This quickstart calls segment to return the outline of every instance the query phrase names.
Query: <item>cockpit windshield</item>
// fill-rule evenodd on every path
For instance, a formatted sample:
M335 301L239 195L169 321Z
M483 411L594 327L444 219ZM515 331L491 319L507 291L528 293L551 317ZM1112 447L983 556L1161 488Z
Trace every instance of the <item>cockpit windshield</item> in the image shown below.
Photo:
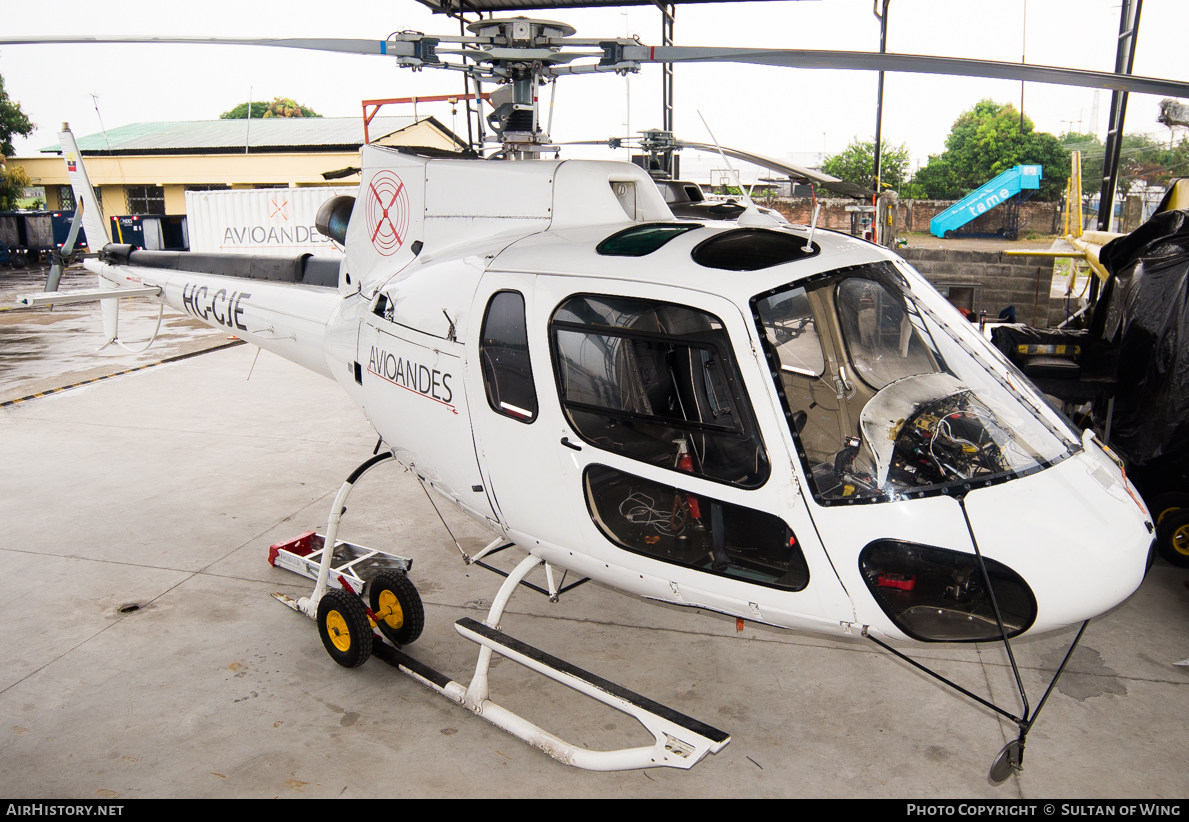
M1064 458L1079 448L1079 440L1067 423L960 319L919 275L886 262L845 269L755 296L752 308L802 461L820 501L882 501L949 491L954 487L973 487L1036 471Z

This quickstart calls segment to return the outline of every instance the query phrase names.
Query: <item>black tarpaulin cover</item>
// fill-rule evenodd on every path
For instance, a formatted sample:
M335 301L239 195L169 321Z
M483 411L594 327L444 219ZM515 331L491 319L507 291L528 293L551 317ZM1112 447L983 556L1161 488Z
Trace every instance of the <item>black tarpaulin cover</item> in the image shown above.
M1183 474L1189 464L1189 262L1189 210L1158 213L1137 230L1104 246L1099 257L1110 276L1094 314L1090 335L1110 343L1118 351L1117 386L1110 442L1134 468L1170 480Z

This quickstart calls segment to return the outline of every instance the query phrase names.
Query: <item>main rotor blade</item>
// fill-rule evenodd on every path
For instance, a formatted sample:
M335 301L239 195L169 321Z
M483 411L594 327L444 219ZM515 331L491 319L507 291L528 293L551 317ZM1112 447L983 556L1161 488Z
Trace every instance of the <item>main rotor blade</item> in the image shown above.
M90 36L0 37L0 45L29 45L97 43L167 44L225 45L264 46L305 49L341 53L399 56L414 56L414 46L413 42L354 39L316 38L260 39L232 38L121 36L94 35Z
M1189 82L1085 70L992 61L918 55L844 51L727 48L626 46L622 51L622 60L643 63L685 63L698 62L743 63L800 68L886 71L980 77L1107 89L1111 90L1179 97L1189 97Z
M872 196L873 192L853 183L785 161L772 159L763 155L723 146L720 151L727 156L750 163L787 176L796 181L813 183L834 192L852 197L865 198ZM675 145L682 148L689 148L716 154L721 149L712 144L678 140Z
M721 149L722 153L729 157L751 163L805 182L813 182L822 185L841 182L838 178L784 161L774 159L761 155L724 146ZM676 144L683 148L691 148L716 154L720 148L712 144L682 140L678 140Z

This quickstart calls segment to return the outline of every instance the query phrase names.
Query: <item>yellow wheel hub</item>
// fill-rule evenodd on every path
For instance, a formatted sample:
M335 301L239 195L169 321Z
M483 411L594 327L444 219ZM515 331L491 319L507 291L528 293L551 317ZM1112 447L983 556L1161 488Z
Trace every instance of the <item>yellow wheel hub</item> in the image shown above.
M330 610L326 617L326 627L332 643L340 652L347 652L351 646L351 639L347 623L338 610Z
M403 611L396 595L391 590L382 590L379 595L380 610L375 614L390 628L396 630L400 629L404 623Z
M1185 556L1189 556L1189 525L1184 525L1177 529L1172 535L1171 542L1174 550L1179 554Z

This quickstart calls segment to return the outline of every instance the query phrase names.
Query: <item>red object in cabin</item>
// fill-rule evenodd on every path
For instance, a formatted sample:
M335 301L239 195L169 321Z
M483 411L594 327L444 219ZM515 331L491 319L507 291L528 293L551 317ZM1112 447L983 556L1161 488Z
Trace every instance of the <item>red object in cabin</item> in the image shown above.
M688 451L684 451L679 455L677 468L692 473L694 471L692 459ZM700 510L698 500L691 495L687 495L690 514L694 519L700 519Z
M910 591L915 588L915 576L890 573L881 573L877 578L877 583L878 587L894 588L899 590Z

